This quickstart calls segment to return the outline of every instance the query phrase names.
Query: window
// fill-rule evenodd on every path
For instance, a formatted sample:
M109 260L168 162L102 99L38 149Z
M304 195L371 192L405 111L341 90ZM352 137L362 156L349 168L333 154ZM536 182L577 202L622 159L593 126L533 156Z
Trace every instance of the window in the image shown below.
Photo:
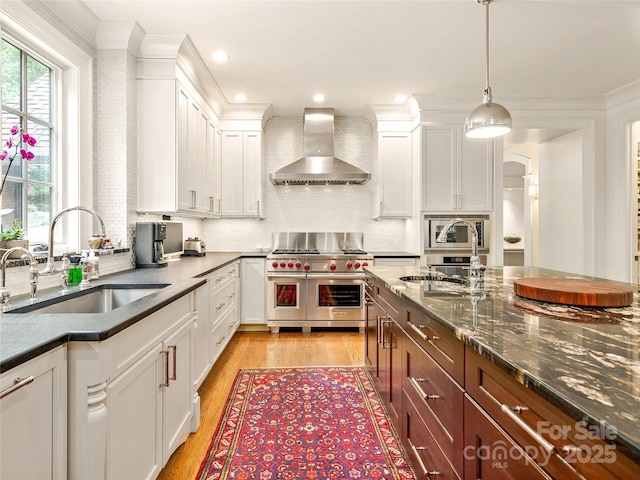
M15 219L22 222L30 243L42 243L48 241L48 228L52 218L52 208L54 189L53 141L54 135L53 116L53 69L25 50L2 38L2 142L10 137L10 130L13 125L20 125L24 130L37 139L37 144L30 149L36 156L30 161L22 160L19 154L10 166L8 157L2 163L2 177L7 176L0 202L0 207L4 213L1 218L2 230L9 228ZM10 157L14 151L9 150Z

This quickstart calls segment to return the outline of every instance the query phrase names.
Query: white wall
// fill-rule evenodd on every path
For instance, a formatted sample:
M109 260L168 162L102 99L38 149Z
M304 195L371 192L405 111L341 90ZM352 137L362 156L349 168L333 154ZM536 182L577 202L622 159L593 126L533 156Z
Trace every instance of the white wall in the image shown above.
M576 274L585 273L583 223L583 213L582 132L577 131L540 144L539 175L539 266Z

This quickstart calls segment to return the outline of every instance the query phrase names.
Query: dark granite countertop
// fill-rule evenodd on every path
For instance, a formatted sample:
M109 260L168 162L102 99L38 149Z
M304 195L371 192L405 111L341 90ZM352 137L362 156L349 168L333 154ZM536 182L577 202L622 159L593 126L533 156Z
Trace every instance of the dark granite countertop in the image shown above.
M473 296L466 287L451 286L445 291L424 291L419 284L400 281L401 276L426 274L427 267L381 267L366 267L368 272L384 282L388 289L418 308L450 330L457 337L506 371L516 380L537 393L574 419L615 433L614 441L623 452L640 464L640 311L637 285L614 283L630 287L634 292L634 302L630 307L601 309L572 307L525 300L513 293L513 279L525 277L583 278L601 281L605 280L528 267L487 268L483 292Z
M8 370L51 349L70 341L100 341L110 337L202 285L206 280L197 277L204 275L239 258L242 254L235 252L225 252L215 253L209 252L203 257L183 257L180 261L170 262L167 267L159 268L132 269L104 276L90 283L96 286L110 284L134 284L142 286L158 285L163 287L156 292L110 312L87 314L59 314L11 313L11 311L0 314L0 373ZM43 302L60 296L60 288L53 288L38 293L38 301ZM12 308L17 308L30 303L26 296L18 296L11 299Z

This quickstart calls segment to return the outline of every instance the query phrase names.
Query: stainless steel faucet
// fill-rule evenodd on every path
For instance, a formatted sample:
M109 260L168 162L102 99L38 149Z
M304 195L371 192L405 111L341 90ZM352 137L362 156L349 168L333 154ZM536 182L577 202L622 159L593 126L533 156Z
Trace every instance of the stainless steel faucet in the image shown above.
M83 206L75 206L63 210L55 216L51 224L50 228L48 248L48 255L47 262L44 269L39 273L46 275L51 274L55 272L53 248L54 244L54 231L56 223L62 215L68 212L77 210L89 213L97 219L101 228L101 235L106 236L105 226L103 221L99 215L95 211Z
M22 251L24 255L29 256L30 265L29 272L30 288L31 302L35 301L37 292L38 276L37 262L33 254L29 250L22 247L14 247L7 250L3 255L0 261L0 267L2 271L1 275L0 292L1 311L6 311L10 306L9 302L10 298L10 291L5 285L5 275L6 269L5 264L10 254L15 251Z
M457 218L448 223L439 234L436 241L441 243L447 240L447 234L450 228L458 224L464 224L469 228L472 234L472 255L470 261L470 285L472 289L481 288L486 266L481 264L478 254L478 233L474 224L461 218Z

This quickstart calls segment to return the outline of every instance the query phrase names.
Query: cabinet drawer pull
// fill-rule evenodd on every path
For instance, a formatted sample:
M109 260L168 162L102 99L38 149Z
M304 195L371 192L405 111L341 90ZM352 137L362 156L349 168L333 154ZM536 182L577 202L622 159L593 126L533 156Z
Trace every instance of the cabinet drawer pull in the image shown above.
M217 310L219 310L224 307L226 303L224 302L223 302L217 306L216 309Z
M423 382L426 380L421 378L419 379L413 378L415 377L410 377L410 382L423 398L425 400L433 400L443 398L439 395L433 394L427 394L422 388L419 384L418 382Z
M566 455L580 449L572 445L566 445L560 448L556 447L545 439L517 414L528 409L527 407L520 406L510 407L506 404L502 404L500 409L531 437L536 441L549 453L563 454Z
M430 337L422 332L422 329L428 328L424 325L417 326L411 323L409 323L410 328L414 330L424 341L428 341L435 342L435 341L440 339L440 337L435 335L434 335Z
M216 345L220 345L224 340L226 338L224 335L222 338L221 336L218 342L216 342Z
M428 341L429 339L429 337L425 334L422 332L420 328L411 323L409 323L410 328L416 332L423 340Z
M426 447L414 446L409 439L411 447L415 454L422 470L427 477L435 476L443 474L437 471L429 471L424 464L418 452L428 450L428 448Z
M33 382L35 377L31 376L23 378L18 377L14 379L14 384L6 389L0 393L0 399L23 387Z

